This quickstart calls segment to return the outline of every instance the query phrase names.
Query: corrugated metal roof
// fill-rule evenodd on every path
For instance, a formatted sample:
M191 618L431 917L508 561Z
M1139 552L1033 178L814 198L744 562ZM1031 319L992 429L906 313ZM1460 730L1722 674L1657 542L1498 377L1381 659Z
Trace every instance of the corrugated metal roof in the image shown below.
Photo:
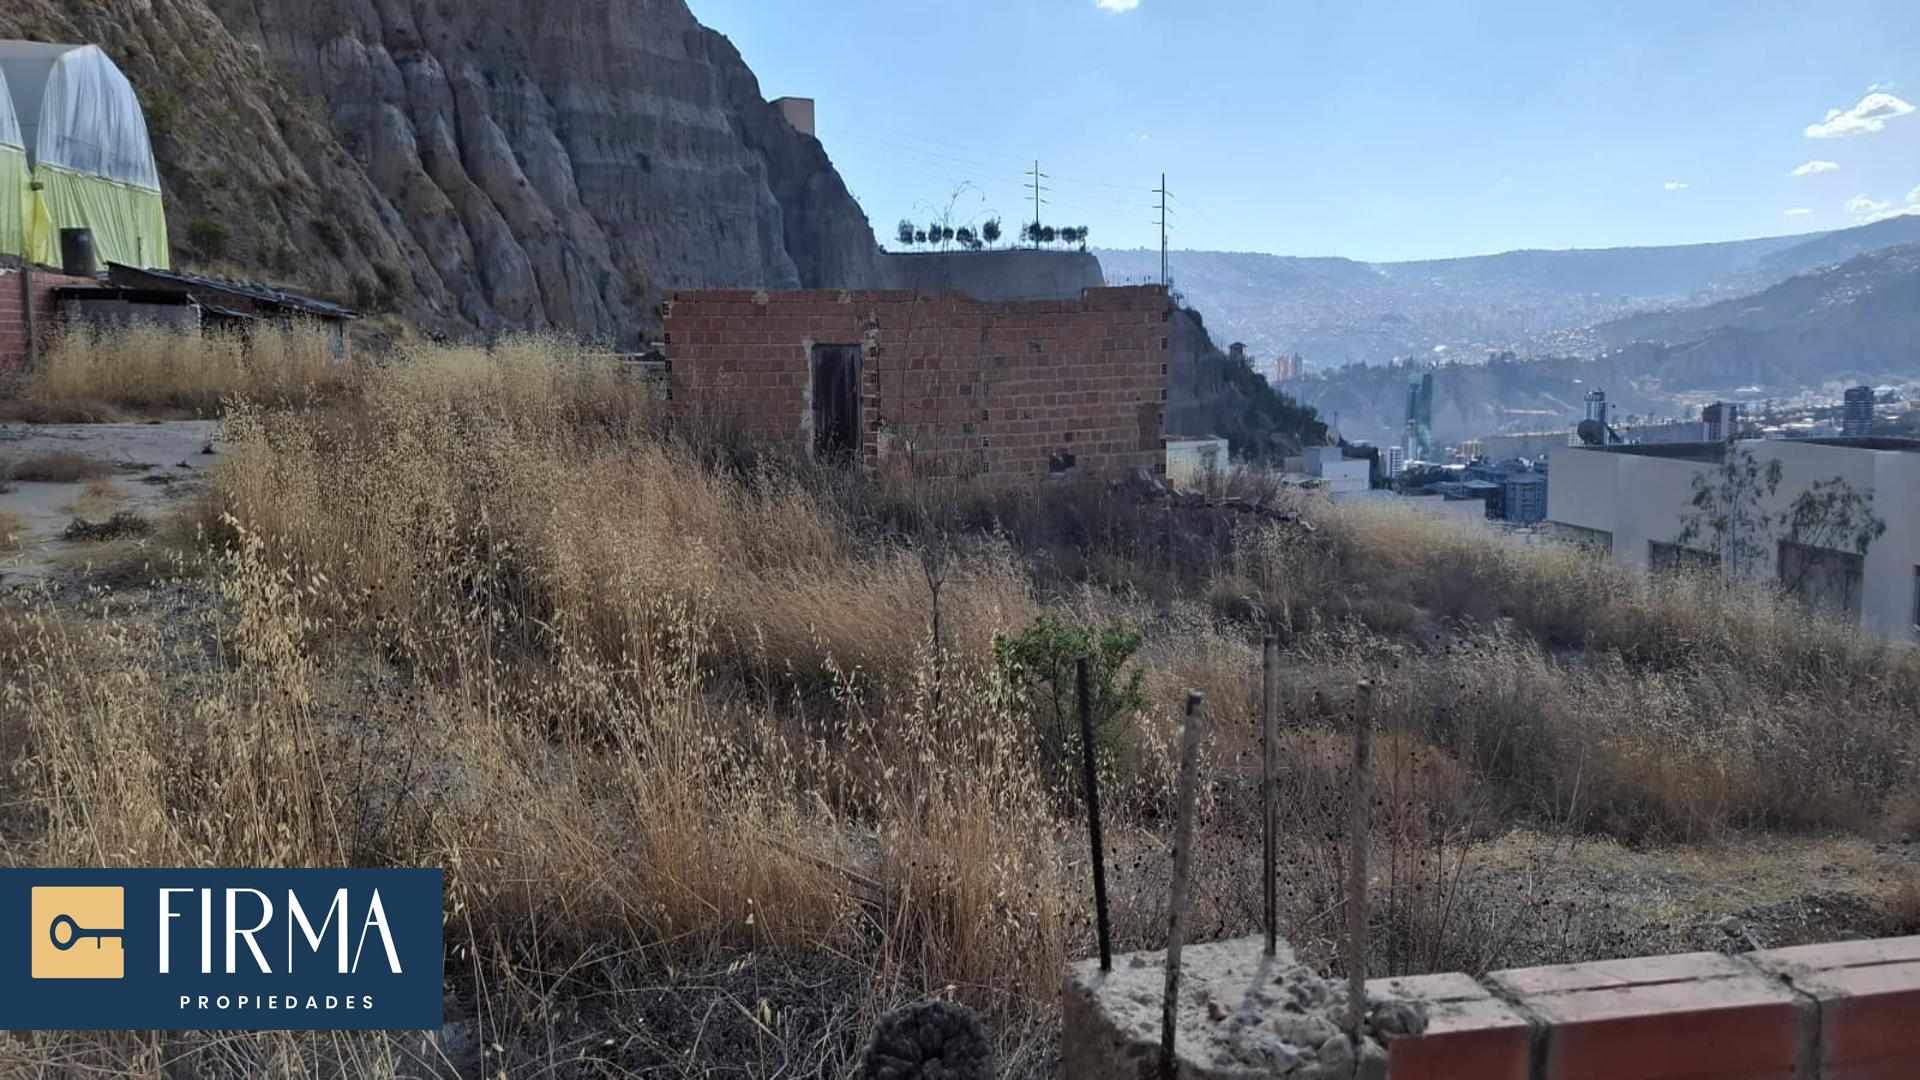
M359 312L331 302L279 289L262 283L240 282L177 271L137 268L109 262L109 277L115 284L130 285L166 283L192 293L213 293L242 297L254 301L324 318L357 319L361 317ZM203 297L196 296L206 306L216 306Z

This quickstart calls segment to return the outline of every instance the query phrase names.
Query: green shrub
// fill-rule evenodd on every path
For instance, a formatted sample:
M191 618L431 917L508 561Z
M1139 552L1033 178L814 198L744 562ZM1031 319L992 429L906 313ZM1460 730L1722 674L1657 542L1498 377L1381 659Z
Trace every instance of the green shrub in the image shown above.
M207 219L196 219L189 226L187 232L187 244L202 256L209 259L221 259L227 254L230 234L226 225L219 221Z
M1047 612L1018 635L995 638L994 658L1031 724L1044 777L1065 802L1071 802L1077 793L1082 746L1076 706L1076 666L1081 656L1089 660L1089 704L1096 752L1127 773L1134 749L1126 720L1144 705L1144 670L1130 662L1143 641L1138 631L1117 623L1098 628Z

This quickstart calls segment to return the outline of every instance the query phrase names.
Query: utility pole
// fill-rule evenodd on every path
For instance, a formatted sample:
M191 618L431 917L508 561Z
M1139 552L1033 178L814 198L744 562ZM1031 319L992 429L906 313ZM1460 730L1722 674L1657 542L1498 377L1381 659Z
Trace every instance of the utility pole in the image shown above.
M1168 264L1167 231L1168 208L1167 201L1172 193L1167 190L1166 177L1163 172L1160 184L1153 192L1159 196L1158 210L1159 216L1156 223L1160 229L1161 264L1160 283L1163 287L1169 285Z
M1045 201L1042 196L1046 189L1043 182L1048 176L1040 171L1039 163L1036 158L1031 173L1031 178L1026 184L1033 192L1035 209L1033 219L1032 240L1035 248L1039 247L1041 240L1040 234L1041 208Z

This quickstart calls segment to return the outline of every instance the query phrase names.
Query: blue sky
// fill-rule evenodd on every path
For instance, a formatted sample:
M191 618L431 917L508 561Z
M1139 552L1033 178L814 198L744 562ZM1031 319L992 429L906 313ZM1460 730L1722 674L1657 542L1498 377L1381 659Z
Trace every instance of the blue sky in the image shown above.
M1196 0L689 0L697 16L735 41L767 94L817 98L821 140L885 241L901 217L935 217L963 183L956 221L997 212L1014 227L1030 213L1021 175L1037 156L1049 178L1049 223L1090 225L1096 246L1157 246L1152 192L1163 169L1174 194L1174 246L1387 260L1550 248L1698 242L1834 228L1920 206L1920 82L1920 1L1495 0L1488 2Z

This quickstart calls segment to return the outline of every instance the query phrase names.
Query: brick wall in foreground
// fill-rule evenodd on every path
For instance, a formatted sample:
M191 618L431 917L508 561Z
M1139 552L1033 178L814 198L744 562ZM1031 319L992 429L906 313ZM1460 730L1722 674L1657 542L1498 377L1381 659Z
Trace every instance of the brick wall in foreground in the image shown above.
M1497 971L1481 977L1450 973L1372 980L1366 984L1370 1020L1359 1048L1348 1042L1344 982L1326 979L1301 964L1284 941L1271 957L1258 936L1190 945L1183 958L1178 1030L1178 1076L1183 1080L1722 1080L1898 1080L1920 1077L1920 937L1844 942L1728 955L1704 952ZM1063 987L1062 1075L1068 1080L1146 1080L1157 1075L1165 952L1119 955L1106 973L1092 959L1070 964Z
M1479 981L1457 974L1370 981L1369 996L1423 1002L1430 1018L1425 1034L1390 1041L1390 1080L1624 1080L1772 1078L1783 1080L1886 1080L1920 1077L1920 936L1767 950L1735 956L1695 953L1494 972Z
M22 270L0 266L0 375L16 371L24 364L28 352ZM44 343L49 328L56 316L53 289L63 286L95 284L91 279L68 276L36 269L32 275L32 301L37 332Z
M1044 474L1070 457L1076 469L1108 471L1162 465L1161 437L1166 384L1168 297L1161 287L1087 289L1079 300L981 303L961 293L825 290L706 290L677 292L667 306L666 330L673 408L683 416L719 421L752 436L814 446L811 364L816 344L859 347L860 460L871 468L910 464L914 472Z

